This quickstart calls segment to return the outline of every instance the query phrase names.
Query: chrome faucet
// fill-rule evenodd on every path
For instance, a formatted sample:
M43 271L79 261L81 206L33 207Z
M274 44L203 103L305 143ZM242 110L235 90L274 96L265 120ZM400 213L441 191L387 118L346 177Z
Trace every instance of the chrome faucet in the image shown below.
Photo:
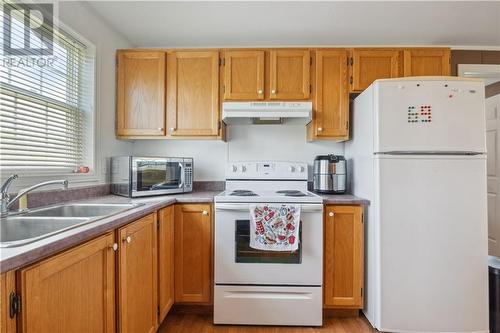
M16 201L28 193L40 187L55 184L61 184L65 190L68 188L68 180L56 180L48 181L36 184L28 188L21 190L11 201L8 191L12 182L19 177L17 174L13 174L8 178L0 188L0 216L3 217L7 216L9 213L9 209L14 203Z

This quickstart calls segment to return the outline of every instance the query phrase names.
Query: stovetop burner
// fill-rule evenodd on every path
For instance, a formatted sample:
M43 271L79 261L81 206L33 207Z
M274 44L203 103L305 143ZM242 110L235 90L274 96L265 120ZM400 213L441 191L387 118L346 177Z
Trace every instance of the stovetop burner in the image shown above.
M250 190L235 190L228 195L232 196L258 196L257 194Z
M301 197L306 196L308 195L302 192L303 191L295 190L278 190L280 191L276 191L276 193L283 194L285 195L283 196L297 197Z

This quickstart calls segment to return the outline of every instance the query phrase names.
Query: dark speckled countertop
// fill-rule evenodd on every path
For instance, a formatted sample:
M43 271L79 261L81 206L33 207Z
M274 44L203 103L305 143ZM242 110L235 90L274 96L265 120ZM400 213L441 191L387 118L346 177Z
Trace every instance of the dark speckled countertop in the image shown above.
M38 261L62 251L120 227L151 213L175 203L212 203L214 196L222 191L195 191L187 194L180 194L134 199L112 195L107 195L90 199L74 201L80 203L140 203L141 205L118 214L113 215L52 236L32 243L15 247L5 248L0 248L0 273L19 268ZM324 204L345 204L366 205L370 203L366 200L350 195L321 195L324 199Z

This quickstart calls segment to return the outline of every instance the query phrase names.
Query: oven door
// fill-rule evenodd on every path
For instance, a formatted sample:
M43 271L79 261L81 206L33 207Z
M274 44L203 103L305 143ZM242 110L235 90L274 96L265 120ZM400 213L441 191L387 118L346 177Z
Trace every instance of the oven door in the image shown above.
M215 284L288 285L297 285L320 286L322 282L323 226L322 216L323 206L319 204L301 204L301 219L299 243L299 249L294 252L281 252L257 250L249 247L250 208L248 203L216 203L215 228Z
M162 194L176 193L183 192L185 173L183 159L167 158L138 158L134 157L132 163L133 170L132 171L132 197Z

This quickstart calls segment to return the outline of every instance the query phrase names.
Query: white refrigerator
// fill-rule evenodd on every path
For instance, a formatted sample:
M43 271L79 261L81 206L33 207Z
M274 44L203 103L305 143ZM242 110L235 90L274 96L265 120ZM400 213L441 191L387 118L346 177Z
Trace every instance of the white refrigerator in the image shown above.
M375 328L388 332L488 332L487 207L484 96L484 84L478 80L447 77L412 77L414 78L378 80L355 99L352 111L352 140L346 143L346 151L353 194L369 199L371 203L366 212L365 277L365 315Z

